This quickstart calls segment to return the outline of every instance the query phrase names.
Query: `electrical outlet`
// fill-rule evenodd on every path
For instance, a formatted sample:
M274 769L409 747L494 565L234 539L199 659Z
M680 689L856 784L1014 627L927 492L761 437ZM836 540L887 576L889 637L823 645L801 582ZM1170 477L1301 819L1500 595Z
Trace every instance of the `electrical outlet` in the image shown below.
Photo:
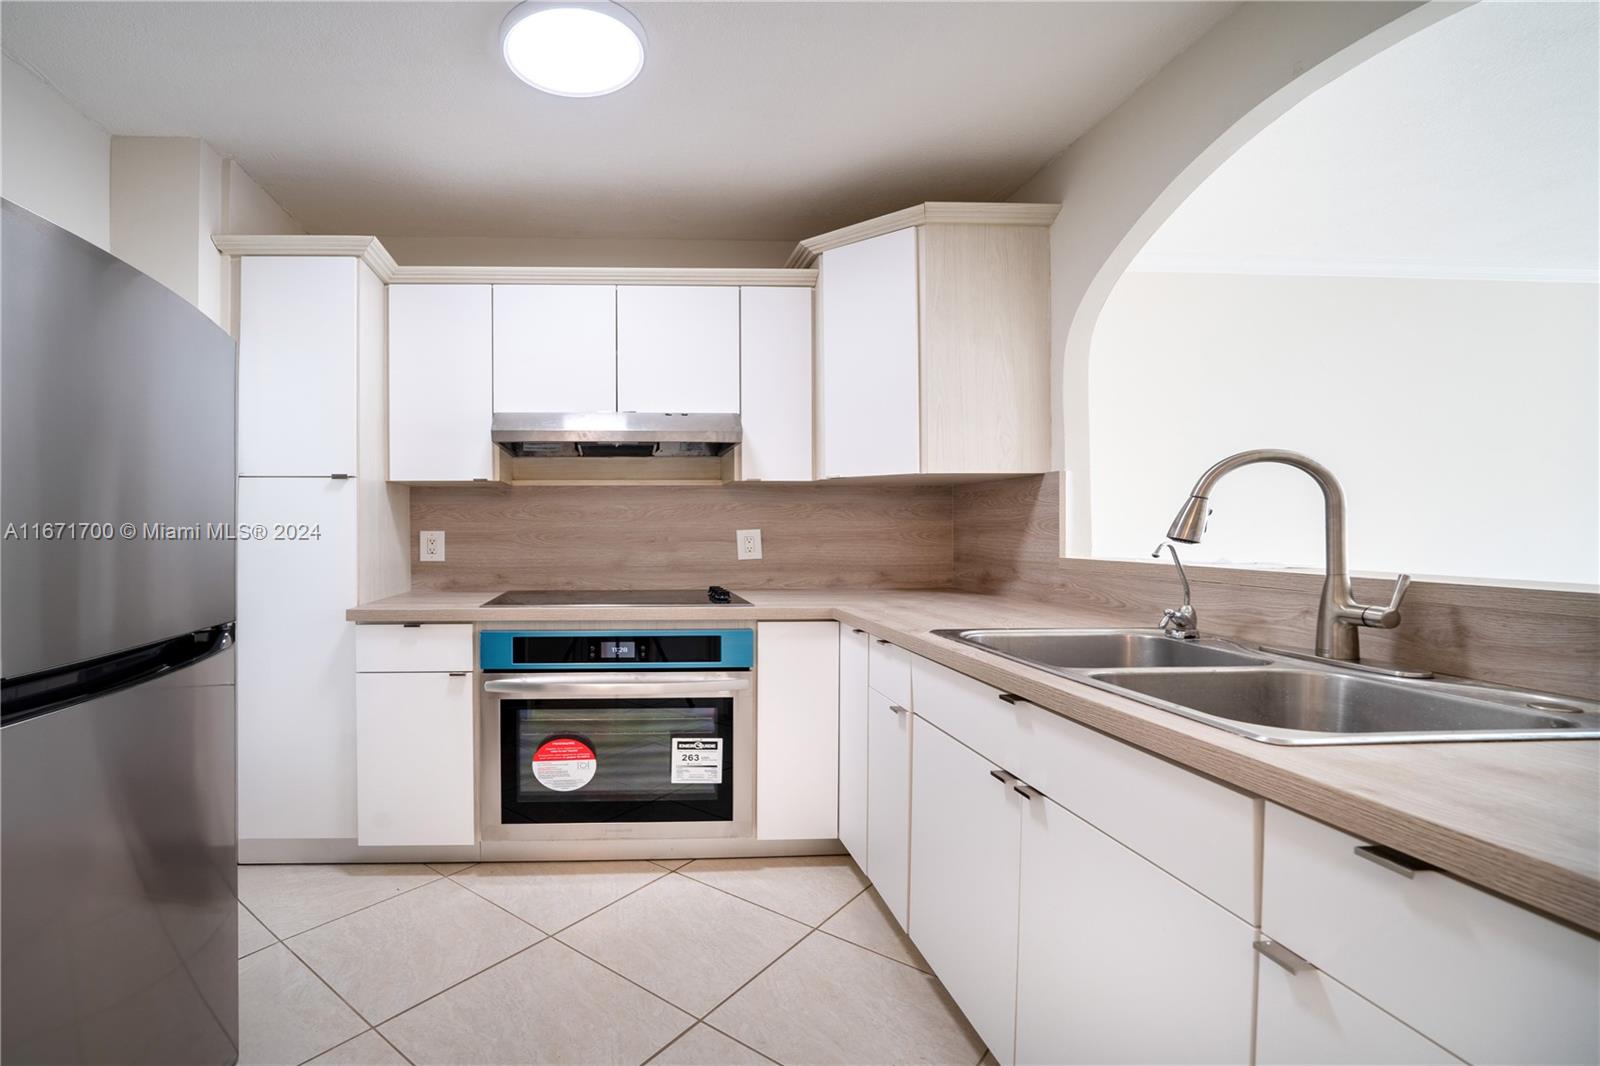
M736 530L736 539L737 559L742 560L758 560L762 558L761 530Z
M421 531L420 536L420 547L419 556L421 561L428 562L440 562L446 559L445 531Z

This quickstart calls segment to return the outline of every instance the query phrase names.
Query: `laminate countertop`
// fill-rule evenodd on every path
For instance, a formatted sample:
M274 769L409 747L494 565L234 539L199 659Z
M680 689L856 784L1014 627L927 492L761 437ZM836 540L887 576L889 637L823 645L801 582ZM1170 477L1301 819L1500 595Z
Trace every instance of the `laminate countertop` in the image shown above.
M934 635L933 629L1047 626L1085 628L1118 625L1092 609L951 590L741 590L749 605L649 608L483 607L491 592L415 591L359 605L346 614L357 623L450 622L484 625L617 622L741 623L807 619L840 621L1195 771L1380 844L1391 846L1481 887L1600 935L1600 741L1489 742L1294 748L1264 744Z

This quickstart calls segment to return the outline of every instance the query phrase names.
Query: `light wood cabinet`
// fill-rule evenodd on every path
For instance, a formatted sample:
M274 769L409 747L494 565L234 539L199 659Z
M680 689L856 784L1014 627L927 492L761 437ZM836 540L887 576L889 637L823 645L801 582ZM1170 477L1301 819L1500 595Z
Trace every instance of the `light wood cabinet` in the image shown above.
M869 689L868 702L868 766L867 781L868 853L867 874L902 930L908 926L910 819L910 746L912 727L910 710Z
M621 286L617 290L617 410L654 413L738 413L740 400L740 357L739 288L732 286Z
M913 729L909 934L996 1059L1003 1064L1012 1063L1017 987L1018 898L1022 796L1014 792L1009 774L920 717Z
M870 636L864 631L840 624L838 637L839 679L839 788L839 839L863 872L868 868L868 856L869 688L867 674Z
M759 839L831 840L839 835L839 646L836 622L763 622L758 625L756 676L756 834Z
M473 679L471 672L357 673L355 769L358 844L365 846L411 846L470 845L476 843L474 774Z
M740 480L809 481L813 478L812 413L812 292L811 288L749 286L740 288L740 404L743 438L738 450L738 476Z
M1045 217L1035 205L1016 205L1019 224L1007 224L1006 205L991 205L985 223L929 221L838 243L822 238L817 289L820 477L1041 473L1049 467L1049 248Z
M389 478L395 482L486 481L494 475L494 450L490 440L492 413L492 315L490 285L392 285L389 296Z
M608 412L617 410L617 291L615 285L506 285L493 286L493 410L499 412Z

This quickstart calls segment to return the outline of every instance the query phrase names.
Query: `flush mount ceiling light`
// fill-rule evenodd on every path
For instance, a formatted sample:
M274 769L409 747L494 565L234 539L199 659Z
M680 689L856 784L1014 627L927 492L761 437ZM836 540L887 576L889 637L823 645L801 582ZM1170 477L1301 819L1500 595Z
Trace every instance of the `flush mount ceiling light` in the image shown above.
M588 97L608 94L629 85L644 67L645 37L640 21L620 5L609 2L548 2L544 0L527 0L511 10L501 27L501 49L507 65L521 80L544 92L568 97Z

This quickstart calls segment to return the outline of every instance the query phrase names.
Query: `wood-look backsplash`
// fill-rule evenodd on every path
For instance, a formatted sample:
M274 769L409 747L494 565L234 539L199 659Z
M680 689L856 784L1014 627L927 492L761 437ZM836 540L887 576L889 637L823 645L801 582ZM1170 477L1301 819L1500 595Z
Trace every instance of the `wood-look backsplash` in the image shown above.
M1600 700L1600 594L1418 580L1410 589L1396 630L1363 629L1360 636L1363 658ZM1182 602L1176 575L1170 564L1059 558L1059 476L1054 475L961 485L954 489L956 585L964 590L1000 593L1098 608L1121 624L1149 626L1159 624L1161 608ZM1188 570L1201 632L1271 646L1308 648L1312 642L1322 574L1191 565ZM1392 582L1357 578L1355 595L1365 602L1388 602Z
M446 560L434 563L411 562L413 589L501 590L515 588L689 588L717 584L734 588L881 587L903 588L946 587L953 579L954 530L951 489L947 486L819 483L815 484L739 484L696 486L413 487L411 494L412 544L421 530L446 531ZM764 558L742 562L735 558L735 530L761 529Z

